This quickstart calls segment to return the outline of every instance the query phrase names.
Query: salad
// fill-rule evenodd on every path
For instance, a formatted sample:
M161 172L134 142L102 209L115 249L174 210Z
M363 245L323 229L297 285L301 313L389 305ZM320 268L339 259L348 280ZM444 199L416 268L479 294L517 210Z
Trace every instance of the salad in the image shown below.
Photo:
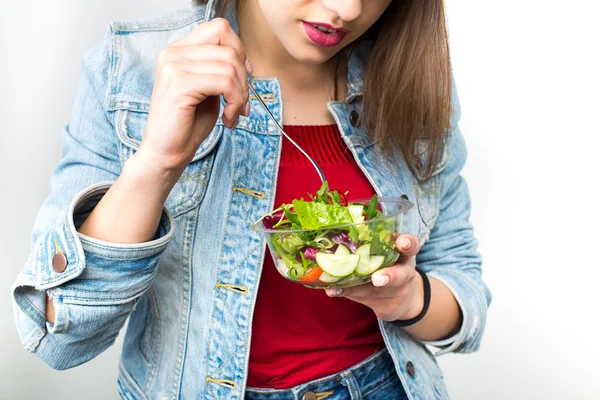
M323 287L339 286L363 283L369 280L372 273L381 268L393 265L400 256L395 245L396 233L400 228L398 219L394 217L386 218L379 208L380 204L377 195L363 201L347 202L346 194L335 191L328 191L326 181L314 196L309 194L310 200L299 199L293 200L291 204L284 204L259 220L268 235L270 249L279 272L288 279L302 283L308 286Z

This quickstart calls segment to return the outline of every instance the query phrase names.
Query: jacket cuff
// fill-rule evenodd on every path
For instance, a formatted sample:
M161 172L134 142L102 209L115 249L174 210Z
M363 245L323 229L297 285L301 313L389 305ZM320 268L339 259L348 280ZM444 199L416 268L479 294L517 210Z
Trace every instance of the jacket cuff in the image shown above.
M165 206L154 240L133 244L120 244L107 242L92 238L77 232L76 227L81 225L113 183L105 182L93 185L80 192L71 203L67 212L60 216L54 226L37 241L26 264L12 288L14 316L21 340L27 350L34 351L46 333L63 333L77 316L70 315L69 304L89 306L98 305L115 305L127 303L140 296L151 284L156 272L159 255L167 246L175 231L174 219ZM55 324L47 323L45 315L46 293L55 300ZM66 262L66 268L53 268L54 257Z
M437 269L433 272L429 272L427 275L440 281L449 289L455 298L462 312L462 324L460 330L451 337L435 341L423 341L424 344L441 348L435 353L435 357L452 352L461 353L467 353L475 351L479 348L485 324L487 313L487 302L484 295L473 280L465 274L454 269L450 270Z

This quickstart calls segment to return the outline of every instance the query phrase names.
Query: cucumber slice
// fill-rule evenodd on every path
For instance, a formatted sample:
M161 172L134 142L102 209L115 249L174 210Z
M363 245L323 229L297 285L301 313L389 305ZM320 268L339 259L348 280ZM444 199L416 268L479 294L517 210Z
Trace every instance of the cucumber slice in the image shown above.
M370 255L370 250L371 244L369 243L365 244L364 244L358 247L355 254L362 256L360 257L365 256L368 258Z
M365 244L356 249L356 254L360 255L360 260L355 272L359 275L366 276L370 275L377 270L383 265L385 260L385 256L375 255L370 255L370 244Z
M356 268L359 262L360 256L355 254L339 254L315 253L316 261L323 271L334 277L344 277L352 273Z
M369 264L370 268L373 272L378 269L381 268L384 262L385 258L385 256L377 255L373 255L371 256L370 257Z
M347 246L344 246L346 245L340 243L337 248L334 254L346 255L351 253Z
M370 247L371 247L370 243L366 244L361 245L363 246L358 247L355 254L359 254L360 258L358 265L356 269L357 274L364 275L361 271L368 271L369 269Z
M359 223L364 221L363 214L364 206L360 205L349 205L347 208L351 215L354 223Z
M344 281L352 281L357 279L358 278L363 278L359 276L358 276L355 272L341 279Z
M362 262L363 260L363 256L361 256L361 259L356 269L356 273L363 276L368 276L380 268L384 263L385 257L383 256L373 255L368 258L366 262Z
M384 256L385 258L385 262L384 260L385 265L392 265L396 263L400 256L397 252L391 250Z
M328 283L333 283L338 282L338 281L343 278L337 277L335 277L330 275L325 272L324 272L320 275L319 279L321 282Z

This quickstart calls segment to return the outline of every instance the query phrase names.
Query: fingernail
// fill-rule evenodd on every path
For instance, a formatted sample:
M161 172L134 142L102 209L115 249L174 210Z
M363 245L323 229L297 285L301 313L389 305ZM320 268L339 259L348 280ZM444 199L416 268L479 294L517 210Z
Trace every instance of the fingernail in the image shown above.
M248 100L245 105L244 110L244 115L247 117L251 116L250 115L250 105L249 100Z
M377 277L376 277L374 281L375 286L381 287L386 286L389 282L389 277L386 275L381 275Z
M411 241L407 238L405 238L403 242L402 247L405 249L409 249L411 246Z
M245 67L247 71L248 74L252 74L253 70L253 68L251 64L247 58L245 62Z
M335 289L327 289L326 291L328 296L340 296L342 293L342 289L337 288Z
M239 120L239 115L236 115L236 118L234 119L233 128L237 127Z

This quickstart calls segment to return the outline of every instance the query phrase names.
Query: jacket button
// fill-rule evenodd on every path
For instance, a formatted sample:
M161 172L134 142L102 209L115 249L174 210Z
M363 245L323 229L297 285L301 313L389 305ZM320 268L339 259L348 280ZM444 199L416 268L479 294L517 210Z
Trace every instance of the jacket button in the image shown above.
M406 365L406 368L408 373L411 377L415 377L416 373L415 367L412 361L408 361Z
M54 270L58 273L61 273L65 271L67 267L68 263L68 261L66 257L63 253L57 253L53 258L52 262L52 266Z
M302 400L317 400L317 397L315 393L311 391L309 391L303 395Z
M358 127L360 123L360 118L359 114L356 110L352 110L349 117L350 121L350 122L354 127Z

